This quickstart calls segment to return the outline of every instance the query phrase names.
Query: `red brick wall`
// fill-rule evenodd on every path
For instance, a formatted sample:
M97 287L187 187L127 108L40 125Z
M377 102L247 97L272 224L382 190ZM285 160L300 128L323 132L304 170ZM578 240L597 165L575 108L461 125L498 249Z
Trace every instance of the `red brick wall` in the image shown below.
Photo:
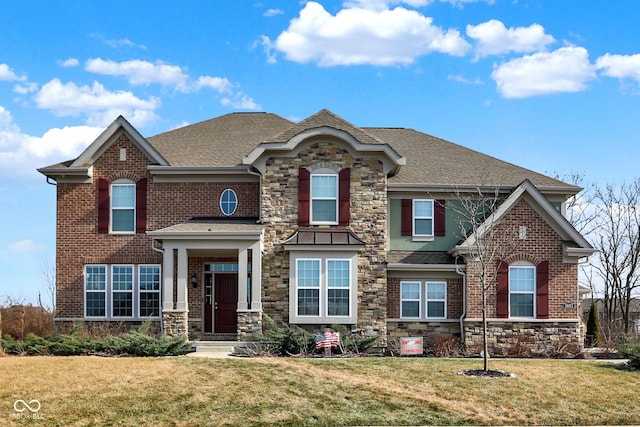
M125 135L121 135L100 157L93 166L93 184L71 184L59 183L57 187L57 262L57 316L61 318L76 318L84 316L84 289L83 272L85 264L144 263L162 264L162 255L151 249L151 239L145 234L131 234L121 235L97 234L97 203L98 199L97 180L102 177L112 181L119 178L126 178L136 181L142 178L148 178L147 230L154 230L185 221L194 216L222 216L219 206L219 196L225 188L233 188L238 197L239 204L234 216L258 217L259 213L259 184L250 182L154 183L146 167L151 163L146 157ZM199 297L202 287L190 293L189 298L196 309L199 305ZM126 161L120 161L120 148L126 148ZM201 313L193 313L198 318Z
M508 263L522 260L530 262L535 265L543 261L549 261L549 318L574 318L579 317L577 287L577 264L563 263L563 255L562 238L524 201L520 201L504 218L496 228L496 235L508 235L509 237L496 239L511 249L499 257ZM479 277L480 267L479 262L467 261L467 281L468 285L467 298L468 304L467 311L467 318L481 318L481 289ZM487 317L496 318L496 297L494 284L490 289L487 295ZM526 240L518 240L518 231L520 226L527 226ZM497 264L492 262L489 266L489 277L493 277L493 272ZM563 308L563 303L574 303L576 308L570 310Z

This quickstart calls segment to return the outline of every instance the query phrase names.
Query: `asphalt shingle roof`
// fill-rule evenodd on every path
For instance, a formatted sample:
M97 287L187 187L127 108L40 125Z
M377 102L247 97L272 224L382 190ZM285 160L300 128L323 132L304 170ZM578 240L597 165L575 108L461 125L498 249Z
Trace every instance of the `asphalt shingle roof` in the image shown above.
M567 184L547 176L462 146L412 129L394 128L366 128L367 131L390 145L399 153L406 158L406 165L402 166L398 174L390 178L389 183L427 183L439 185L458 186L473 184L479 185L517 186L525 179L529 179L534 185L542 187L548 186L553 187L558 186L567 187Z
M406 160L406 165L401 166L398 173L388 181L392 184L430 184L436 186L490 185L507 186L516 186L527 178L538 187L578 188L541 174L427 134L412 129L396 128L360 128L325 109L299 122L295 123L271 113L232 113L156 135L146 139L173 167L228 167L241 166L244 157L251 153L259 144L282 143L307 130L322 127L330 127L346 132L364 144L388 144ZM64 167L64 163L41 169L44 174L48 168Z
M232 113L160 134L147 139L172 166L213 167L225 167L242 165L243 157L247 155L261 142L269 136L277 134L291 127L293 123L277 115L269 113Z

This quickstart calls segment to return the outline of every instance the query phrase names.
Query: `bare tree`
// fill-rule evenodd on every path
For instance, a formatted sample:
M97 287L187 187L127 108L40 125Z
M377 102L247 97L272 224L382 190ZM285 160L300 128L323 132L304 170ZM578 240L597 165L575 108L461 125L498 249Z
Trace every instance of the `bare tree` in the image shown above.
M595 201L598 211L597 225L590 234L594 245L599 252L595 260L591 264L602 284L604 311L604 321L608 324L609 328L619 326L627 335L631 324L632 301L640 291L640 179L630 184L595 186Z
M56 304L56 270L55 263L50 259L44 259L42 262L41 272L41 276L45 290L47 296L50 302L50 310L55 316ZM42 305L39 293L39 300L41 307Z
M487 300L491 290L496 288L498 271L497 264L509 254L516 250L519 243L517 225L500 221L496 213L505 196L501 194L498 187L478 187L470 191L456 191L456 198L448 205L449 209L456 213L459 237L465 242L464 250L460 252L464 257L467 264L467 273L470 280L472 275L480 284L481 297L483 364L483 370L487 372L489 355L487 333L488 329L487 318ZM469 271L471 266L474 271Z

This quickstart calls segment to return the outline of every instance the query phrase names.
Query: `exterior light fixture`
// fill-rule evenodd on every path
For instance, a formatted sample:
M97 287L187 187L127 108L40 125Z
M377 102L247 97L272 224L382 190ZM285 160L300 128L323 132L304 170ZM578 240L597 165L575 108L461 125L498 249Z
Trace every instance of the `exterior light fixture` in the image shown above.
M193 288L197 288L198 284L198 279L197 274L194 273L191 277L191 284Z

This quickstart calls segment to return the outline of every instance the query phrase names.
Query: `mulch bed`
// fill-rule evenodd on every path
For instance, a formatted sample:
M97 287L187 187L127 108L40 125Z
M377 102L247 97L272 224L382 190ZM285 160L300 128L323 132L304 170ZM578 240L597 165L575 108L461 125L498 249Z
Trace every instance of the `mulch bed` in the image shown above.
M511 378L515 377L515 374L510 373L500 370L491 370L475 369L466 370L458 373L460 375L477 377L492 378Z

